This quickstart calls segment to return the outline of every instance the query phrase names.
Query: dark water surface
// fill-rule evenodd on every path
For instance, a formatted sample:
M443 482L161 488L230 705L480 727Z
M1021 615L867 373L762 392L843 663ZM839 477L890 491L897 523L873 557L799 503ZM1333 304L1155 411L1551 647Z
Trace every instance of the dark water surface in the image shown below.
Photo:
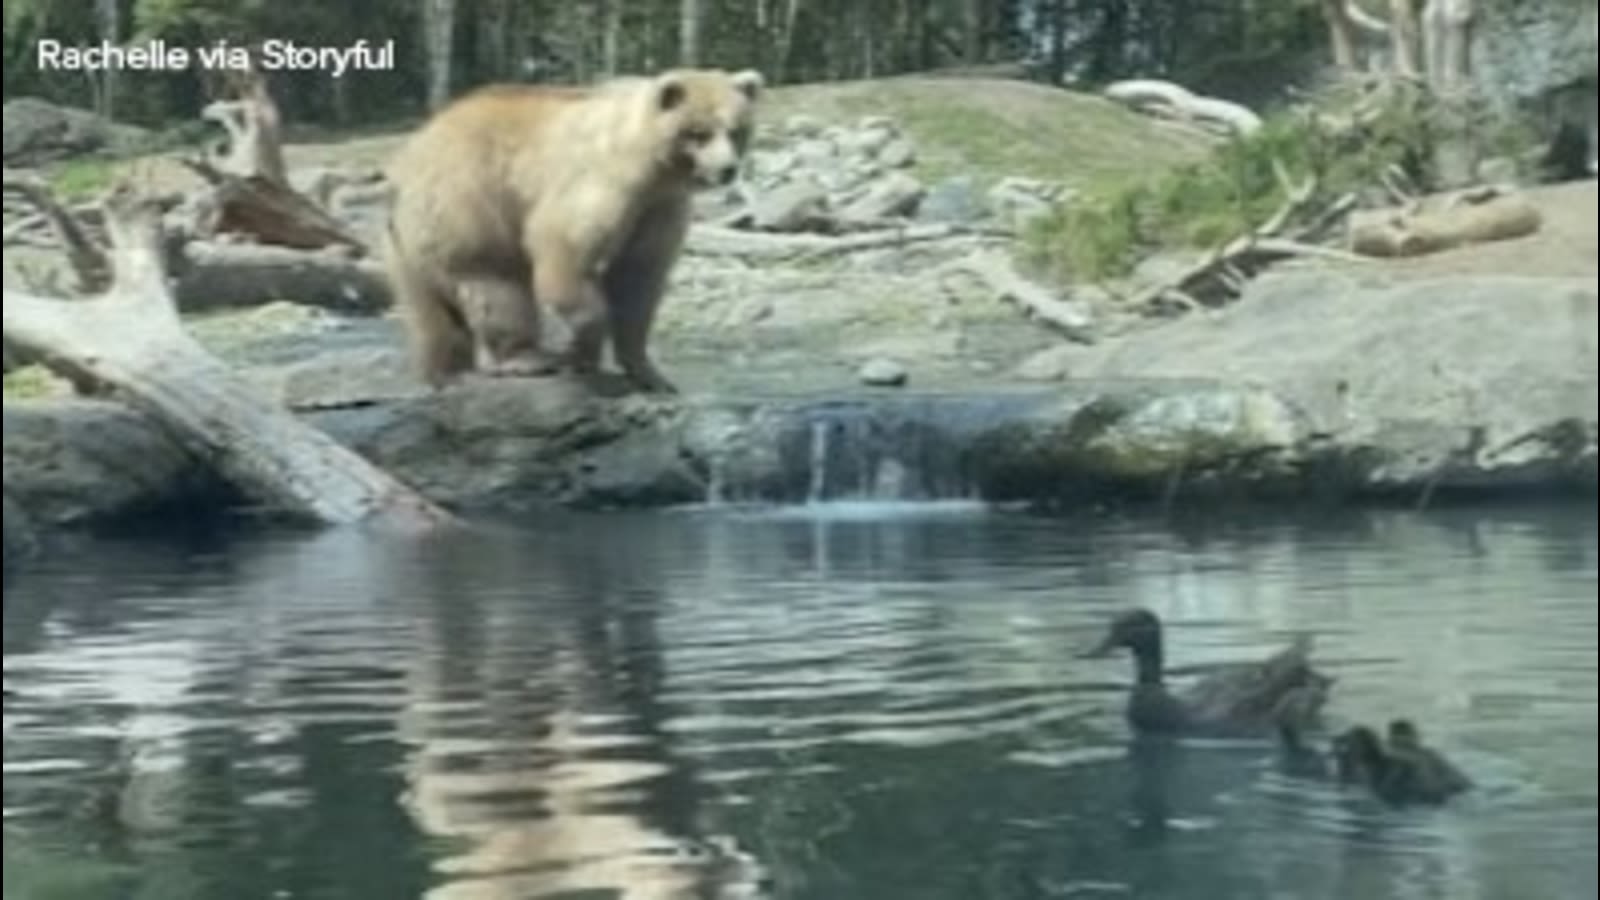
M259 537L184 548L122 540L5 587L5 898L480 900L563 897L939 900L946 898L1291 898L1535 900L1597 896L1597 527L1594 507L1349 514L1328 519L1168 522L927 509L911 515L878 509L553 518L531 530L395 543L345 535ZM1478 791L1445 809L1390 811L1357 794L1280 773L1266 744L1130 747L1120 714L1128 661L1075 659L1115 610L1137 602L1166 617L1172 665L1261 658L1301 629L1314 633L1320 663L1339 678L1329 717L1378 723L1405 713L1479 782Z

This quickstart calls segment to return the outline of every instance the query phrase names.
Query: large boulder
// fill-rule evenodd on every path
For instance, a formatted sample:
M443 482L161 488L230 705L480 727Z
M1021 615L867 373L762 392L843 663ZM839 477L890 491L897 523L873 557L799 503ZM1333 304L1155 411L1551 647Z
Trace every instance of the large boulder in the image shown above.
M9 521L13 506L39 529L90 527L191 504L212 505L230 496L211 473L170 436L168 430L122 405L105 401L76 399L27 401L7 399L4 410L4 487Z
M1539 100L1554 91L1587 80L1592 93L1600 47L1596 5L1565 0L1494 0L1480 4L1473 50L1473 78L1478 88L1487 96L1508 104L1520 104Z
M1595 174L1596 138L1597 69L1600 65L1600 16L1594 3L1569 0L1493 0L1480 4L1474 36L1472 77L1477 91L1499 109L1521 115L1550 145L1548 160L1557 175L1578 176Z
M1197 316L1080 353L1070 367L1077 377L1203 378L1268 389L1303 411L1311 428L1363 463L1368 487L1543 485L1594 481L1597 390L1596 284L1593 277L1439 276L1393 281L1329 271L1271 274L1256 281L1235 305L1215 315Z
M22 97L4 102L4 161L7 166L29 166L98 151L116 151L128 149L147 137L147 132L136 127L115 123L87 110L58 105L36 97Z

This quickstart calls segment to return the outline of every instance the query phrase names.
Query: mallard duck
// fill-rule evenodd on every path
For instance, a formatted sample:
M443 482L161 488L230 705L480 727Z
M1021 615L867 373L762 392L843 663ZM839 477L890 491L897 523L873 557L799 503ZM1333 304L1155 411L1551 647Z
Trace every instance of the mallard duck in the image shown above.
M1423 745L1418 729L1409 720L1397 719L1389 724L1387 748L1371 727L1357 725L1344 731L1334 740L1333 755L1340 782L1365 786L1384 802L1394 806L1421 804L1437 805L1472 787L1472 782L1438 752Z
M1125 712L1129 724L1140 733L1209 736L1262 736L1280 728L1284 720L1291 720L1297 733L1316 722L1334 679L1316 671L1309 662L1310 639L1302 638L1262 662L1233 664L1206 675L1178 695L1170 691L1164 681L1163 628L1158 616L1140 607L1115 618L1101 644L1087 655L1103 656L1123 647L1132 652L1136 667L1136 681L1127 700Z

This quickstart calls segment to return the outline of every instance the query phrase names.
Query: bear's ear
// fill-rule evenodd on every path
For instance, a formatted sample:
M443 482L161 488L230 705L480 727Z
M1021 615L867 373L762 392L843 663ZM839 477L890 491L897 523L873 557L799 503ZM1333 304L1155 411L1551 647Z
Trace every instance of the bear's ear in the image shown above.
M747 69L732 75L732 82L737 89L746 95L749 100L754 101L759 97L765 86L765 79L761 72L753 69Z
M687 87L680 78L673 74L668 74L658 77L655 87L657 108L661 111L669 111L680 105L687 98Z

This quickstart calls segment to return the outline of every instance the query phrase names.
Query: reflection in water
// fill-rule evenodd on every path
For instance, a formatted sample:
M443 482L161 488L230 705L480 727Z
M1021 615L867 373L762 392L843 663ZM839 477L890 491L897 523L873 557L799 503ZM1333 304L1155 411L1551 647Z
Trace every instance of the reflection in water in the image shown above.
M97 859L105 885L68 896L191 898L778 898L1570 898L1596 895L1596 526L1592 508L1472 514L1353 514L1326 521L1153 522L1057 519L941 508L924 517L826 509L554 518L531 530L389 543L351 535L255 537L220 547L177 548L120 542L8 584L5 634L7 897ZM1145 603L1166 619L1172 669L1261 657L1299 630L1316 634L1318 666L1339 678L1328 711L1336 723L1410 715L1480 785L1443 810L1389 810L1253 743L1130 742L1120 716L1127 661L1076 659L1116 609Z

